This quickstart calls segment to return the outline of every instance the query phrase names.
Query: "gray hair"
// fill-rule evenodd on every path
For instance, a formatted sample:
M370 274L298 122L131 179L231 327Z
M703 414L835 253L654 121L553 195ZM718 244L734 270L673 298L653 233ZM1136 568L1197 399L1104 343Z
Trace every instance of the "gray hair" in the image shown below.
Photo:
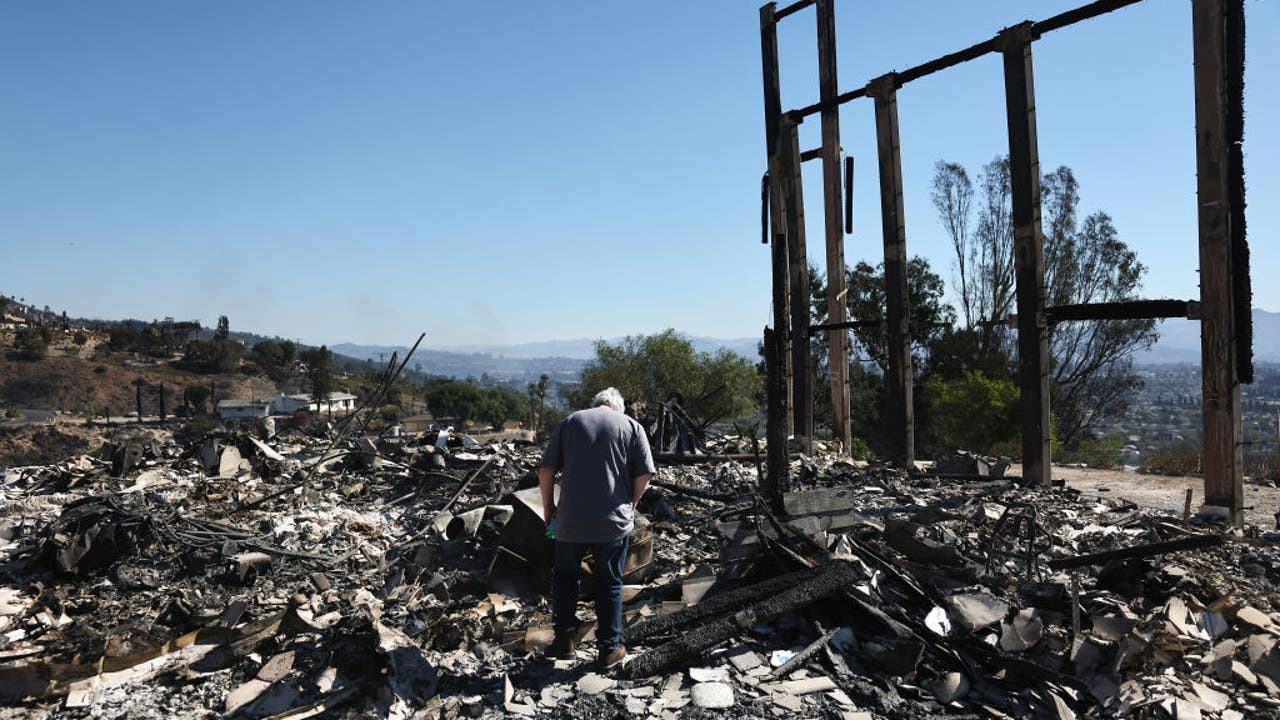
M609 387L595 394L592 400L591 406L596 407L606 405L619 412L623 412L625 408L624 400L620 392L614 387Z

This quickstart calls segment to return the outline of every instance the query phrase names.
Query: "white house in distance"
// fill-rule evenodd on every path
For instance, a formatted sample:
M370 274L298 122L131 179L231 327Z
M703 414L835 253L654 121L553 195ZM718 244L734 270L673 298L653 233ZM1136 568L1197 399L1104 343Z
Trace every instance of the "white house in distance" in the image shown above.
M321 412L346 413L355 409L356 396L346 392L330 392L326 401L322 402L314 402L310 394L302 393L286 395L282 393L277 395L273 401L275 414L291 414L303 410L314 413Z
M355 410L356 395L343 392L331 392L325 402L314 402L309 394L278 394L275 398L243 400L237 399L220 400L217 405L218 414L221 419L264 418L273 415L289 415L304 410L313 413L327 413L344 414Z
M231 399L226 399L218 401L217 406L218 416L222 419L265 418L272 414L272 401L265 399L253 399L249 400Z

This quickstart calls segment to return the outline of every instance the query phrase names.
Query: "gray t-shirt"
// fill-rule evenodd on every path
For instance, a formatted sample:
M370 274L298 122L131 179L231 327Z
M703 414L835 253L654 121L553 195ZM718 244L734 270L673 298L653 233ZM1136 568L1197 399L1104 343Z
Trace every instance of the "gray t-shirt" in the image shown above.
M611 542L629 534L633 528L635 511L632 502L635 477L656 472L647 437L641 425L629 416L605 406L573 412L559 424L552 433L541 461L541 466L562 470L557 517L557 540L585 544Z

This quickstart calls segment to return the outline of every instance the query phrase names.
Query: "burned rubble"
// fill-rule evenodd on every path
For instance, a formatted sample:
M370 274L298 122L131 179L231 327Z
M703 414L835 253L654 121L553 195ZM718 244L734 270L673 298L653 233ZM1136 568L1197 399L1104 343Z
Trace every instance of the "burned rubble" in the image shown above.
M1280 614L1272 603L1280 566L1273 533L1233 531L1206 518L1175 516L1065 489L1025 489L997 463L951 458L930 474L851 462L826 452L791 454L794 483L777 510L758 494L758 443L737 436L710 440L680 464L664 464L645 499L626 574L624 637L633 656L616 673L596 673L585 650L574 661L543 658L552 635L547 595L550 551L535 487L540 447L515 443L476 446L446 432L413 437L312 436L293 429L270 437L258 430L220 432L196 440L116 444L53 465L10 468L3 475L4 586L0 588L0 688L7 717L425 717L534 716L670 718L730 711L744 717L918 718L925 717L1039 717L1230 718L1280 717Z

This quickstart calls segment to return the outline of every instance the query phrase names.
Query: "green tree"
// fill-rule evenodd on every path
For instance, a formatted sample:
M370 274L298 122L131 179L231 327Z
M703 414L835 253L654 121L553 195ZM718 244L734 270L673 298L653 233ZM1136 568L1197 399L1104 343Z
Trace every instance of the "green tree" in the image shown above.
M527 390L530 409L531 429L536 433L542 425L543 416L545 412L545 399L548 391L549 381L549 376L543 372L536 384L528 383Z
M876 324L852 330L856 343L883 372L888 368L888 346L887 329L884 321L886 313L886 295L883 263L874 266L861 261L846 271L846 301L849 320ZM910 301L910 323L913 347L919 349L941 335L955 319L955 311L944 299L944 284L939 275L933 273L927 260L917 256L910 259L907 265L907 282ZM810 272L811 311L814 323L826 323L826 289L820 273L813 267ZM825 363L827 354L825 332L814 338L819 341L821 359Z
M303 360L306 364L306 378L309 391L313 402L318 403L320 407L324 407L323 403L327 402L329 395L334 391L336 386L332 373L332 354L324 344L318 348L309 349L303 353Z
M1012 312L1015 296L1011 194L1008 157L998 157L983 168L978 196L962 166L941 161L935 166L933 201L954 248L965 326L978 332L984 349L1000 344L1009 347L1009 336L996 328ZM1079 184L1070 168L1063 166L1041 177L1041 200L1047 306L1135 300L1146 268L1120 238L1111 217L1099 210L1079 221ZM1132 369L1132 353L1150 346L1158 336L1154 320L1111 320L1061 323L1050 328L1050 349L1053 366L1051 397L1056 426L1065 447L1073 447L1097 421L1122 412L1141 382Z
M47 354L49 339L48 331L41 325L36 327L25 327L18 329L15 333L13 345L16 357L21 360L32 361L43 359Z
M661 402L676 397L690 414L705 422L735 419L755 412L762 381L756 366L749 360L723 348L713 353L696 352L690 340L671 329L652 335L629 336L616 344L601 340L595 343L596 357L584 367L580 384L566 393L572 406L585 407L595 393L609 386L617 387L629 404L640 401Z
M113 352L126 352L136 350L141 344L141 335L137 328L127 323L118 323L110 327L108 346Z
M286 379L293 373L294 365L297 360L297 346L291 341L264 340L255 343L249 352L250 358L271 378L278 381Z
M216 329L214 335L214 340L225 340L229 338L229 321L227 316L221 315L218 319Z
M233 372L238 368L243 350L242 346L234 340L224 339L203 340L195 339L187 342L183 355L178 364L182 367L200 373L209 374Z
M194 414L200 414L205 412L205 403L210 397L211 389L203 384L189 385L183 391L183 399L185 404L189 406Z

